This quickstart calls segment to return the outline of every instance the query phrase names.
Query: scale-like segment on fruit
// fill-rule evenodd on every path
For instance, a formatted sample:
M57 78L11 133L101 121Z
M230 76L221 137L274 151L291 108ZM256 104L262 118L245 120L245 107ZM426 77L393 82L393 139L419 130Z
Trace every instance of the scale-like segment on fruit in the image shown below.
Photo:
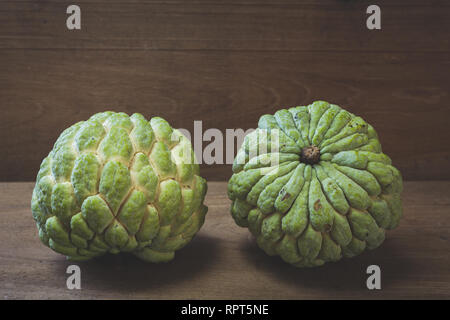
M402 214L401 198L402 180L400 172L392 166L390 158L383 153L375 129L361 118L335 105L322 101L318 101L308 105L279 110L273 115L265 115L260 118L257 129L246 137L233 165L233 174L228 185L228 195L232 202L231 213L237 224L248 228L255 237L259 246L269 255L278 255L287 262L299 267L310 267L357 255L367 249L375 249L385 240L385 230L396 227ZM255 153L254 149L266 151ZM276 130L276 135L270 134Z

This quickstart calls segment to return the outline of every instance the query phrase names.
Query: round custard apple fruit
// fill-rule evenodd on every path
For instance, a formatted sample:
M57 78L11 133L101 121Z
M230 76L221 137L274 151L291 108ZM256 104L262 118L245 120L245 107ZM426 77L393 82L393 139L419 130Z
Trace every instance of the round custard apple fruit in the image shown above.
M129 252L144 260L152 262L166 262L174 258L174 252L187 244L203 225L207 209L203 203L207 189L206 181L199 174L199 167L195 160L190 141L177 130L172 128L167 121L157 116L148 121L139 113L131 115L106 111L93 115L89 120L79 122L64 130L54 145L53 149L43 161L38 172L31 203L32 213L39 230L39 237L44 244L73 260L85 260L108 253Z
M311 267L323 265L324 263L358 255L365 250L377 248L385 240L385 231L396 227L402 214L401 194L402 190L401 172L391 165L391 159L383 153L375 129L361 118L335 105L321 100L308 105L279 110L273 115L263 115L260 119L256 130L246 136L233 164L233 174L228 183L228 196L232 201L231 214L238 225L249 229L256 239L257 244L269 255L279 255L284 261L298 267Z

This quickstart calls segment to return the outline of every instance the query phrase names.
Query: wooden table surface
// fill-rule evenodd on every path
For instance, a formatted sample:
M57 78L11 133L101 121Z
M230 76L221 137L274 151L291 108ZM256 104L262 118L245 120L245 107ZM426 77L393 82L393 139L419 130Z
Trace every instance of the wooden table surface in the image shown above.
M386 242L379 248L355 258L313 269L297 269L282 262L279 258L266 256L251 239L246 229L237 227L229 214L229 201L226 197L226 182L210 182L207 200L209 210L204 227L190 244L176 254L176 258L168 264L146 264L129 255L112 255L77 264L81 267L81 290L67 290L66 285L66 268L72 264L40 243L29 206L33 183L0 183L0 298L5 299L234 299L341 299L351 298L386 299L432 298L450 299L450 258L449 254L450 204L450 182L443 181L405 182L404 201L404 215L400 227L388 233ZM382 290L375 291L366 289L366 267L372 264L380 265L382 275Z

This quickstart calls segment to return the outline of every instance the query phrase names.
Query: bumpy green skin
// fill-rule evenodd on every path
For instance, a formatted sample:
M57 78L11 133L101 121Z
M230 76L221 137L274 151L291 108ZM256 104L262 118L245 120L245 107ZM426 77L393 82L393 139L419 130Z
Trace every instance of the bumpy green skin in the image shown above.
M42 162L36 181L31 203L32 212L38 228L41 241L55 251L65 255L72 260L86 260L108 253L129 252L144 260L152 262L165 262L173 259L175 251L186 245L202 226L207 210L203 203L207 188L206 181L199 175L199 167L195 162L191 144L178 130L174 130L164 119L156 117L148 121L140 114L129 115L107 111L93 115L89 120L76 123L61 134L50 153Z
M261 116L257 129L246 137L233 165L233 174L228 185L228 196L232 201L231 214L238 225L249 229L256 238L259 246L269 255L279 255L285 261L297 267L311 267L323 265L324 263L358 255L366 249L375 249L385 240L385 230L396 227L402 214L401 194L402 190L402 180L400 172L392 166L390 158L383 153L375 130L362 119L332 104L319 100L310 105L279 110L273 115ZM279 130L278 153L270 152L258 155L249 148L270 144L270 132L275 129ZM313 144L320 149L319 163L307 164L301 156L301 150ZM272 165L263 159L279 158L279 164Z

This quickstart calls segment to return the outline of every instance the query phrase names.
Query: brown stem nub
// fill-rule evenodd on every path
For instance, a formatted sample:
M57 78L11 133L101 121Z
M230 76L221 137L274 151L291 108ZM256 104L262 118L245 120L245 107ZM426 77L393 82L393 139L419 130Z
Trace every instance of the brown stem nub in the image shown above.
M308 164L315 164L319 162L320 156L320 150L317 146L313 145L309 146L302 149L301 154L301 161Z

